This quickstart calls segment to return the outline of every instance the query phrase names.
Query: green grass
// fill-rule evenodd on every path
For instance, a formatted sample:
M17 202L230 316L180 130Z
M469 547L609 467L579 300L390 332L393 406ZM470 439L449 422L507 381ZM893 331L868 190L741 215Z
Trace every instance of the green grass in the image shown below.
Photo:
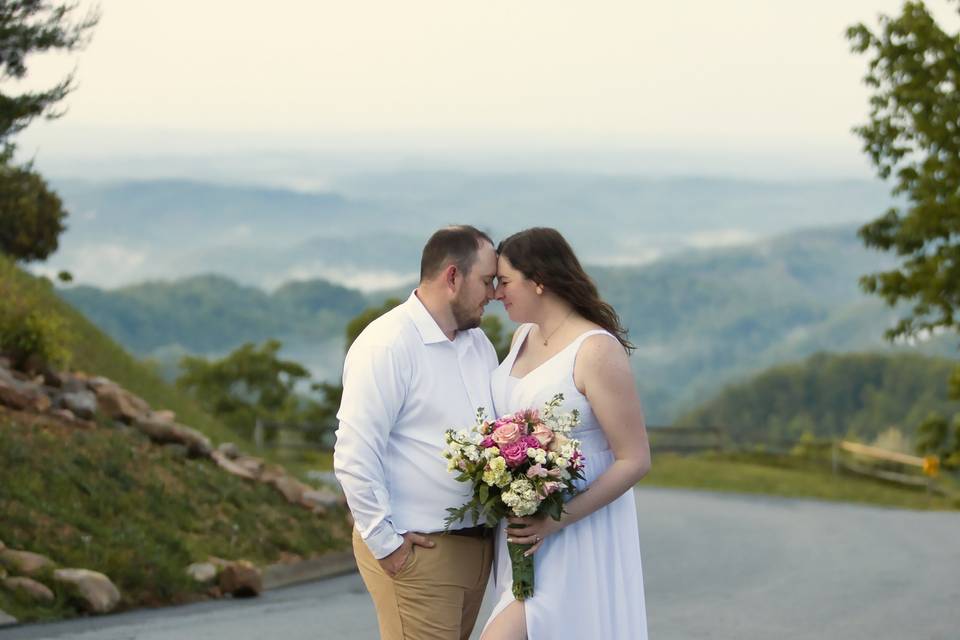
M905 487L865 477L843 473L834 474L827 462L807 460L793 456L766 454L704 454L685 456L663 453L654 456L652 470L642 482L642 486L655 486L770 495L872 504L912 509L934 509L941 510L960 509L960 494L956 493L956 485L948 480L944 484L952 493L949 497L928 493L924 490Z
M278 561L285 552L308 556L349 547L349 530L343 510L334 510L322 518L301 507L290 505L274 488L228 475L208 460L184 458L172 448L153 445L134 430L101 428L82 430L40 418L0 412L0 538L8 547L25 549L46 555L62 566L95 569L108 575L123 593L122 608L176 603L196 598L200 590L183 574L186 567L211 555L229 559L248 559L260 565ZM0 608L22 620L56 619L76 614L60 594L55 605L46 607L25 603L0 589Z

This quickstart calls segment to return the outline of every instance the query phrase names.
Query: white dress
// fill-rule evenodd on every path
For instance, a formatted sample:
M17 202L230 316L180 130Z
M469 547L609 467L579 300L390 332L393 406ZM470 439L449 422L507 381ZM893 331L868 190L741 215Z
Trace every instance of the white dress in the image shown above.
M607 640L647 640L647 627L636 507L632 490L628 491L605 507L547 537L534 556L535 575L534 596L524 601L528 640L603 638ZM564 393L563 413L579 408L582 422L570 435L580 441L585 460L584 480L578 482L581 488L588 486L610 466L614 459L607 440L585 396L576 389L573 377L575 359L583 341L591 335L602 334L615 338L606 331L594 330L584 333L561 351L519 380L509 375L532 324L521 326L521 332L506 359L492 374L493 399L497 416L528 408L539 408L557 393ZM493 569L496 603L487 625L514 600L511 590L512 572L502 522L496 540L495 564Z

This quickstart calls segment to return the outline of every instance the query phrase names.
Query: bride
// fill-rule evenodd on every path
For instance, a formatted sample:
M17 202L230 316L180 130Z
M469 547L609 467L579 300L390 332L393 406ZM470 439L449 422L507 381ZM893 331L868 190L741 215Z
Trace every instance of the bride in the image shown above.
M497 416L541 405L557 393L564 393L563 413L579 408L582 422L571 435L580 441L586 461L585 477L578 488L587 489L568 502L560 522L547 517L509 518L499 528L494 576L497 601L483 632L482 640L542 640L564 638L647 639L646 618L636 509L632 488L650 469L650 455L643 415L627 356L632 347L614 309L602 300L565 239L553 228L532 228L508 237L500 243L496 295L513 321L522 323L515 333L511 350L492 378L493 397ZM522 602L513 599L511 566L506 546L508 541L533 545L527 553L534 554L535 595Z

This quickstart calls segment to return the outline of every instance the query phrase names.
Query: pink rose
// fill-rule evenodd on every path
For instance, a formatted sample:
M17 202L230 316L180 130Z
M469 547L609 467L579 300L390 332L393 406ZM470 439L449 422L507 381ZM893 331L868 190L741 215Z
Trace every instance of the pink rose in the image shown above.
M481 442L481 446L484 448L490 448L496 446L495 442L490 436L484 438Z
M519 425L514 422L506 422L495 429L492 435L493 440L499 447L515 442L521 437L522 433Z
M526 474L528 478L541 477L546 477L549 475L548 472L541 464L537 463L529 468Z
M537 439L540 444L541 448L545 447L554 439L554 432L544 424L540 423L535 426L533 430L532 435Z
M514 468L524 463L527 459L527 447L525 442L520 441L516 441L502 446L500 452L509 467Z
M554 481L548 481L543 484L541 488L541 492L544 497L548 496L557 491L561 487L561 483Z
M525 436L519 440L523 441L526 444L527 448L535 448L537 449L542 448L540 442L535 436L529 435L531 436Z

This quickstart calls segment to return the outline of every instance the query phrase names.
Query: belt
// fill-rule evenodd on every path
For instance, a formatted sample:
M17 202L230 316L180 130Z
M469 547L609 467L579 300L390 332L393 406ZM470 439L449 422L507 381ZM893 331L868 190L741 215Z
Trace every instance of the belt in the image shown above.
M484 539L493 537L494 528L482 526L473 526L475 527L470 527L452 530L447 533L454 535L478 538Z

